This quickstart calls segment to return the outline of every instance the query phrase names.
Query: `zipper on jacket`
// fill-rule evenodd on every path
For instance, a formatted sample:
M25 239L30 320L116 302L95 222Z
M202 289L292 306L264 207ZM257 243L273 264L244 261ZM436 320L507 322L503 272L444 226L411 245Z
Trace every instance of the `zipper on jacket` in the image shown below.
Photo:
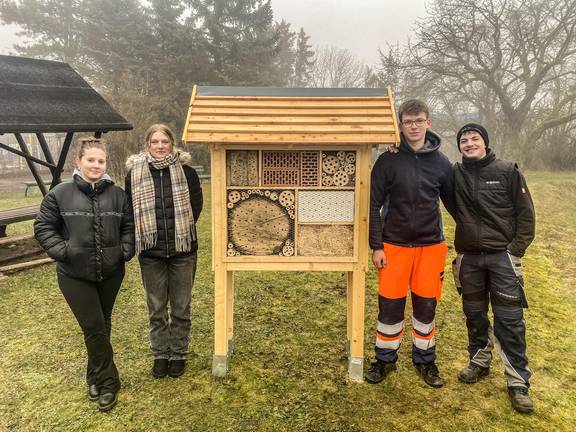
M169 258L170 254L169 253L169 242L167 226L165 208L165 206L163 188L163 170L160 170L160 182L161 200L163 219L165 232L166 254L166 258Z
M476 242L477 246L476 250L480 250L481 220L479 211L478 198L478 189L480 172L477 168L474 171L474 202L477 233Z

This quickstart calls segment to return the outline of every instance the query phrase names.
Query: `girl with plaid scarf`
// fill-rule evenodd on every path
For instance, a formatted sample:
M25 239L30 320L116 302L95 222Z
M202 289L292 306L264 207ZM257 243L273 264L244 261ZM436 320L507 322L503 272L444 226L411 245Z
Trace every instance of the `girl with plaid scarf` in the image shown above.
M189 347L191 290L193 285L197 259L197 246L196 223L202 210L203 198L199 179L195 170L189 165L191 158L189 154L175 148L174 134L166 125L155 124L148 129L145 136L145 151L129 158L127 162L128 172L125 182L125 189L132 203L135 227L136 245L148 305L150 345L153 356L152 376L162 378L166 376L177 377L183 374Z

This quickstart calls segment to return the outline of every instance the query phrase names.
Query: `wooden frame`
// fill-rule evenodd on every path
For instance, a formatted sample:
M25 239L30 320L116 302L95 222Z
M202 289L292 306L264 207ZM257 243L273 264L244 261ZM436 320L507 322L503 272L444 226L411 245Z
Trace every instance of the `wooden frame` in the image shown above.
M345 344L349 358L348 375L352 381L363 382L365 273L368 265L368 227L369 189L372 146L379 144L397 144L399 135L390 89L374 91L377 95L340 97L335 89L316 90L320 95L306 97L306 89L294 89L294 95L278 96L273 93L290 92L290 89L271 89L266 96L252 96L248 94L254 89L230 88L232 96L208 95L200 88L194 87L183 136L183 141L209 143L211 151L212 189L212 268L215 274L214 289L215 325L213 371L214 376L223 376L227 373L234 332L233 314L234 290L234 271L332 271L345 272L347 287L347 332ZM270 186L262 186L262 151L356 151L355 186L342 187L326 186L280 186L280 188L299 190L354 190L353 224L353 254L349 256L299 256L296 251L295 256L227 256L227 194L229 189L244 189L242 186L227 187L226 176L215 173L227 173L226 157L228 150L259 150L258 164L259 188L274 188ZM226 93L227 88L208 88L212 91ZM267 90L257 89L254 93L261 93Z

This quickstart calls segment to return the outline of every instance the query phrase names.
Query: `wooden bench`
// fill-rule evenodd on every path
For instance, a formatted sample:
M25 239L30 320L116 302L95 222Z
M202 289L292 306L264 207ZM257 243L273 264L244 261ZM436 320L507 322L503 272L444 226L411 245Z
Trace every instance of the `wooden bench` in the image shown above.
M35 219L36 216L40 208L40 204L35 204L29 206L11 209L4 210L0 210L0 237L6 237L6 229L9 224Z
M28 189L32 187L36 187L38 186L36 182L37 181L26 181L22 183L26 186L25 192L25 196L27 196ZM52 182L52 180L44 180L43 182L45 186L50 186ZM61 179L62 184L64 182L70 181L69 180L71 179Z
M23 182L26 187L25 191L25 195L26 197L29 189L29 188L33 187L37 187L39 185L35 182L37 181L26 181L24 182ZM45 186L50 186L52 182L52 180L44 180L43 182Z

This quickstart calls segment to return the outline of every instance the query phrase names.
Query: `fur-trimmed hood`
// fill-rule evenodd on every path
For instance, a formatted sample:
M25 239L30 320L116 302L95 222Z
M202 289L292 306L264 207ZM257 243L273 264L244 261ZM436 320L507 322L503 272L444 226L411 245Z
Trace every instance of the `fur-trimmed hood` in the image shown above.
M180 149L176 149L176 150L179 154L179 159L182 165L191 165L192 161L192 157L191 154ZM126 166L128 170L132 169L134 164L134 160L139 157L145 152L137 154L136 154L129 156L127 160L126 161Z

